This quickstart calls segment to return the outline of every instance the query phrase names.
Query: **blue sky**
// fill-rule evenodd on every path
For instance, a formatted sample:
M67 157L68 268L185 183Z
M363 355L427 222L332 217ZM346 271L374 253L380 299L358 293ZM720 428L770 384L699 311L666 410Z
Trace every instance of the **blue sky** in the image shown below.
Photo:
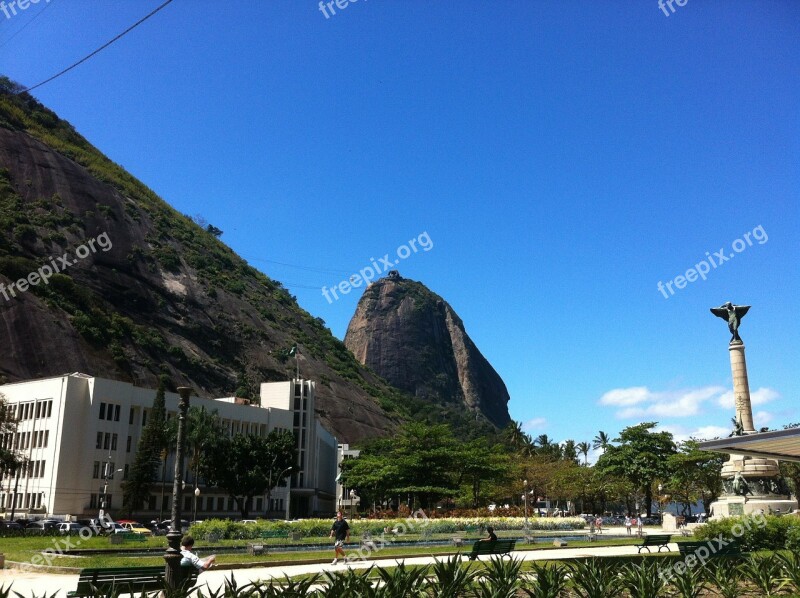
M798 293L800 154L800 3L789 1L689 1L666 16L655 0L604 2L457 2L359 0L326 17L312 0L218 2L176 0L150 20L73 71L34 91L35 96L184 214L199 214L224 231L223 240L257 267L287 286L305 309L324 320L342 339L362 288L329 303L322 293L389 253L403 276L421 281L448 301L463 319L468 332L509 386L511 415L534 435L589 440L602 429L613 436L625 426L652 419L680 436L712 436L730 428L730 378L726 325L707 310L726 301L754 305L742 326L757 424L777 427L798 420ZM159 5L159 1L42 0L7 18L0 12L0 71L26 86L37 83L94 50ZM426 232L431 244L399 260L397 250ZM708 258L706 280L674 281Z

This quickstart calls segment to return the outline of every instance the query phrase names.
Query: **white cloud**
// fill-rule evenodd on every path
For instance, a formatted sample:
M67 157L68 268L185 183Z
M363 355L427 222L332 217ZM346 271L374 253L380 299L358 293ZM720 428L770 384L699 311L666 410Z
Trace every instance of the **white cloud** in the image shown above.
M699 440L711 440L718 437L725 437L729 436L731 429L723 427L711 425L696 427L685 426L678 424L659 424L655 429L658 431L664 431L672 433L675 442L683 442L691 438Z
M522 427L524 431L529 432L541 430L545 428L547 424L547 419L542 417L538 417L530 420L524 423Z
M614 389L605 393L600 399L600 404L605 405L628 406L638 404L647 400L651 392L645 387L632 387L628 388Z
M711 399L718 399L725 389L719 386L707 386L697 388L658 392L652 391L645 387L637 387L614 389L605 393L600 399L600 404L608 406L621 407L616 413L616 417L620 419L640 419L650 417L687 417L697 415L700 411L700 406L705 402Z
M770 388L762 387L751 393L751 404L755 406L764 404L774 400L780 397L780 394L776 391ZM735 407L734 395L733 391L729 390L721 395L718 399L718 403L720 407L731 409Z

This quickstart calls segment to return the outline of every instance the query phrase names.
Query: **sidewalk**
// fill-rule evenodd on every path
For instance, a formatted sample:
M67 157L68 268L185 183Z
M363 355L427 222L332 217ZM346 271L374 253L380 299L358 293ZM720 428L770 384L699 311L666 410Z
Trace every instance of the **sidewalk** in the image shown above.
M258 580L283 579L285 575L292 576L318 573L344 571L348 568L357 569L366 569L372 566L391 567L396 565L398 559L377 559L366 561L355 561L348 564L303 564L278 567L265 567L229 570L215 569L201 574L198 581L200 586L208 593L207 589L214 590L224 587L224 581L233 577L239 587ZM0 570L0 586L6 587L13 582L13 591L21 593L24 598L44 595L62 598L77 586L78 575L62 575L46 573L38 574L33 572L10 569ZM515 558L525 560L554 560L603 556L637 555L637 547L631 546L566 548L555 549L516 551L512 553ZM446 560L446 556L423 556L400 559L407 565L421 565L432 564L437 560ZM669 545L671 552L678 549L673 543ZM490 557L480 557L481 561Z

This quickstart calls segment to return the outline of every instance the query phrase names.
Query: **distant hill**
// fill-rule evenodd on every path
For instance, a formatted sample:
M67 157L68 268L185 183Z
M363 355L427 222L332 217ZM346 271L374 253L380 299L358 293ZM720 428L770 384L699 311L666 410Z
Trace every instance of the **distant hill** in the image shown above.
M470 413L482 415L495 426L503 427L511 421L507 407L509 395L503 381L469 337L461 320L448 303L419 282L402 278L395 270L387 277L374 282L365 290L347 330L345 344L360 362L370 367L394 386L430 403L465 409Z
M27 94L14 95L15 84L0 77L0 282L8 300L0 292L0 383L80 371L92 375L130 381L141 386L156 387L158 374L167 373L174 386L189 385L204 397L237 395L256 399L260 382L286 380L294 373L294 360L284 353L293 344L301 345L301 376L317 381L318 413L324 425L345 443L389 433L408 415L408 398L362 366L320 320L301 309L287 290L246 263L218 238L219 230L201 226L177 212L143 184L99 152L70 125ZM36 272L46 275L45 265L59 267L64 253L75 264L24 291L10 285ZM94 251L80 249L88 240L94 240ZM76 259L75 252L87 253L83 259Z

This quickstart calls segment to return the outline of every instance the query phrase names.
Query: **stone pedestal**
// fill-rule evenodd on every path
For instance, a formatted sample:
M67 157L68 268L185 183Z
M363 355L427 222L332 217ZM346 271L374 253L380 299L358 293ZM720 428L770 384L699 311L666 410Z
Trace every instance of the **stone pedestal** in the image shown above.
M753 458L732 453L729 460L723 466L721 473L724 491L720 499L712 504L710 516L716 518L745 515L756 513L788 513L797 508L797 501L792 499L785 481L780 475L778 463L775 459ZM736 414L736 419L744 435L755 433L752 412L744 344L740 341L733 341L729 344L730 360L733 380Z

